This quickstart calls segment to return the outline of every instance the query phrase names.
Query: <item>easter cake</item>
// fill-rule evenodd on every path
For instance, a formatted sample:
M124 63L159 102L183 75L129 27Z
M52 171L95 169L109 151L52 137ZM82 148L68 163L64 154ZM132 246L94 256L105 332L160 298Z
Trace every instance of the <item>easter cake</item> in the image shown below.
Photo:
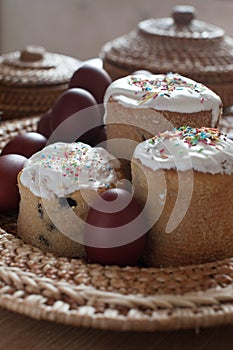
M106 91L104 100L105 110L104 121L106 125L107 140L121 139L120 142L108 142L108 149L111 154L118 155L123 152L128 160L131 158L136 143L142 142L160 132L184 125L200 128L204 125L210 127L217 127L222 111L222 102L219 96L202 84L175 73L167 73L169 74L146 75L141 74L137 75L130 75L119 79L111 83ZM121 146L122 151L118 150ZM131 144L128 140L132 140Z
M233 256L232 234L233 192L233 141L220 133L218 129L205 127L201 128L181 127L172 131L167 131L141 143L135 149L132 161L132 179L135 197L145 207L147 218L150 222L150 229L148 233L144 255L144 262L150 266L160 266L196 264L228 258Z
M17 231L19 236L26 242L38 247L44 251L51 251L61 256L78 257L84 257L83 236L83 227L90 206L98 194L109 188L116 187L124 177L119 161L105 150L99 147L95 148L81 142L71 143L58 142L47 146L27 160L24 167L18 176L18 183L21 201L20 201L19 214L17 224Z

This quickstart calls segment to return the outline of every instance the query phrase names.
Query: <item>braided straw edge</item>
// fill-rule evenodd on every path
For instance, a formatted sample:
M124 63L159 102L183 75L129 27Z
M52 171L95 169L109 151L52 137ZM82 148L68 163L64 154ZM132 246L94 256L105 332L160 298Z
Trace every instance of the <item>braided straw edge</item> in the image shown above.
M70 284L63 281L55 281L50 278L37 276L36 274L22 270L16 267L9 267L5 266L0 262L0 306L15 312L29 316L36 319L40 319L67 324L68 325L88 327L116 330L131 330L144 331L165 330L211 326L218 324L226 324L233 321L233 305L226 303L232 303L233 299L233 287L210 289L202 292L188 293L181 295L174 295L168 294L147 296L139 295L123 295L119 293L98 290L91 286ZM94 305L97 300L108 305L104 313L96 313ZM119 314L115 308L120 306L125 307L129 309L127 316ZM224 312L216 314L212 308L214 306L219 306L223 302ZM151 317L139 311L141 307L153 310ZM70 303L64 302L65 297L78 304L78 308L72 309ZM204 307L205 312L198 312L199 307ZM5 234L4 230L0 233ZM50 300L50 304L46 303Z
M97 290L93 287L82 285L72 285L61 281L57 282L45 277L39 277L32 273L22 271L18 268L9 268L5 266L0 266L0 281L3 285L0 291L0 306L4 307L12 311L29 316L36 319L52 321L74 326L92 327L101 329L122 330L152 331L211 326L222 324L226 324L233 321L233 306L226 303L224 307L225 311L218 314L211 310L211 306L233 301L233 289L229 287L217 289L211 289L204 292L192 293L188 293L184 295L158 295L154 296L128 295ZM109 305L108 309L103 313L96 313L93 304L97 299ZM61 296L65 296L72 299L79 304L77 309L71 310L69 304L61 300ZM153 310L152 316L142 315L137 309L140 305ZM115 308L117 306L125 306L130 309L127 316L118 314ZM198 307L203 306L207 310L203 313L198 313ZM53 298L54 302L52 306L46 304L48 300ZM162 311L170 309L169 313Z

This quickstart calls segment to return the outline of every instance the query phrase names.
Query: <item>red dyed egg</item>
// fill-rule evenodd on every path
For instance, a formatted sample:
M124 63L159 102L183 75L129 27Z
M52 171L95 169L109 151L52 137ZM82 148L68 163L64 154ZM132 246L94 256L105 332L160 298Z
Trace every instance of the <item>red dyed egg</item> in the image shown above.
M48 111L43 114L38 122L37 128L37 132L41 134L47 138L47 139L49 138L51 134L50 125L50 121L51 109L48 110Z
M100 117L100 113L95 99L92 94L85 90L80 88L73 88L64 92L57 100L54 105L52 109L50 120L50 125L52 130L54 130L65 120L72 115L82 110L90 107L94 107L96 113L96 117Z
M0 188L0 212L4 212L14 210L18 208L20 198L17 183L17 175L22 169L27 158L23 156L15 154L5 155L0 157L0 181L1 185Z
M91 128L90 130L86 132L76 139L75 138L75 142L82 142L87 144L93 147L99 146L100 147L106 148L106 143L105 143L107 138L106 135L106 131L104 126L99 126L97 127Z
M24 156L28 158L32 156L35 153L41 150L45 146L47 141L46 137L36 132L28 132L26 133L18 134L9 141L2 150L2 151L1 155L12 154L19 154Z
M112 265L114 264L122 266L131 265L136 265L144 250L146 226L141 207L131 193L123 189L118 188L107 190L98 196L92 207L89 211L86 221L84 233L84 241L87 257L90 262Z
M95 145L99 136L99 128L102 124L102 119L98 105L92 94L85 90L80 88L73 88L68 90L59 97L52 109L50 120L50 124L51 128L54 132L51 138L55 141L72 142L78 140L86 143L92 146Z
M69 88L73 88L75 87L82 88L88 91L94 96L98 104L103 104L104 95L107 88L110 84L111 84L112 80L108 73L102 68L99 68L93 65L87 64L85 64L75 71L71 79L69 84Z

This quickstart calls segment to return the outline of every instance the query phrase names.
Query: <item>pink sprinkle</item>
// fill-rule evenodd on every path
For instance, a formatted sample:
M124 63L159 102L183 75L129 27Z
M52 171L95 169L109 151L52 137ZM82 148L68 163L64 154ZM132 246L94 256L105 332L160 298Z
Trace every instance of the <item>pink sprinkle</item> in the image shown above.
M203 96L200 100L201 103L204 103L204 99Z

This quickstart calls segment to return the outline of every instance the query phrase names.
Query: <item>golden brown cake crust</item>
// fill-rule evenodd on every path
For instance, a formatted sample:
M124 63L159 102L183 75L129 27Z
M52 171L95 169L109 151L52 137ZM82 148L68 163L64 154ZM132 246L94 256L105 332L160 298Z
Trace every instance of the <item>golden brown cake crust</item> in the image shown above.
M123 161L128 177L130 177L130 170L129 172L130 162L134 150L137 144L148 139L161 132L168 130L172 130L181 126L182 125L188 125L191 127L200 128L203 126L211 126L212 118L212 111L210 110L203 111L196 113L184 113L165 111L161 111L150 108L128 108L110 98L106 106L106 113L105 118L107 141L107 148L109 152L117 157L128 159ZM110 140L114 139L119 141L113 144ZM216 124L218 124L221 113L220 110L218 119ZM134 142L129 142L130 139Z
M18 183L21 200L20 201L19 213L17 223L17 233L24 241L37 247L46 252L53 252L59 256L76 257L83 258L85 254L83 243L83 231L86 218L90 207L97 195L107 189L102 187L97 190L91 189L84 189L78 190L64 197L54 197L50 199L43 199L33 194L28 188L24 186L20 180L20 172L18 178ZM116 170L118 181L125 178L124 171L120 168ZM69 237L61 232L61 228L69 231ZM116 184L113 184L109 187L115 187Z
M211 174L192 171L194 185L190 202L187 208L187 211L179 225L171 232L166 232L166 227L176 201L178 192L178 173L174 170L161 170L154 171L147 167L142 165L140 161L133 159L132 166L132 175L135 194L136 198L144 205L147 199L147 195L148 187L153 186L153 199L149 204L148 219L156 212L160 210L159 202L158 198L164 187L164 178L166 182L167 197L163 210L157 222L153 224L148 234L144 258L144 262L151 266L167 266L171 265L175 266L202 263L227 258L233 256L233 247L232 243L233 235L232 229L233 197L233 175ZM181 187L188 188L191 179L189 171L182 173ZM188 203L183 203L184 206ZM145 182L145 175L147 179Z
M191 127L200 128L203 126L211 126L212 116L212 111L210 110L202 111L194 113L183 113L158 110L150 108L128 108L110 98L110 99L106 106L106 114L105 118L106 124L107 138L110 139L115 137L119 137L132 139L138 142L141 142L151 137L160 132L179 127L183 125L188 125ZM218 126L221 110L218 119L214 127Z
M19 178L18 182L21 200L20 203L20 207L17 224L17 233L24 241L37 247L44 251L53 252L59 255L73 257L75 256L84 257L84 249L82 245L71 240L59 231L55 224L57 220L56 212L64 221L66 219L67 207L63 206L65 197L48 200L44 200L34 195L29 189L22 185ZM79 192L78 190L77 192L68 197L77 203L78 203L78 209L80 218L85 219L85 216L88 209L84 204ZM50 218L46 209L51 209L54 214L50 213L53 218ZM73 208L74 212L77 212L77 209ZM80 224L80 232L82 232L82 228Z

